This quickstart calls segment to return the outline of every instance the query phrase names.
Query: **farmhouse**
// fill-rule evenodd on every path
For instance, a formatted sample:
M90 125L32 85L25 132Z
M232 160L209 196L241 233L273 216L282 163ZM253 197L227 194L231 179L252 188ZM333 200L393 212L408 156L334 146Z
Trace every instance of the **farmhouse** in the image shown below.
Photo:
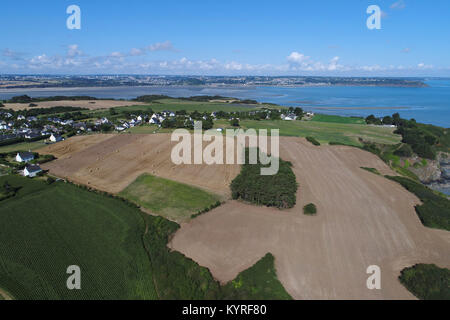
M55 142L59 142L63 140L63 138L59 135L52 134L50 137L50 141Z
M16 161L19 162L28 162L34 160L34 154L30 152L19 152L16 156Z
M34 177L41 172L42 172L42 169L37 165L27 165L24 170L24 176L33 178Z

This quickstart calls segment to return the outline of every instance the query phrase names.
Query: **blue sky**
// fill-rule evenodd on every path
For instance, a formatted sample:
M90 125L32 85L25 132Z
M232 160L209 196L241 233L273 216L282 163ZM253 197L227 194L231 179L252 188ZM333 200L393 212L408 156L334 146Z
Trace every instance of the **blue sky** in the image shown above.
M0 37L0 73L101 74L118 73L218 75L304 75L397 76L450 76L450 19L450 0L425 1L421 0L326 0L305 1L225 0L167 0L163 1L119 0L110 1L98 0L36 0L16 1L1 2ZM366 25L368 5L376 4L382 9L381 30L369 30ZM66 8L73 3L81 8L81 30L68 30Z

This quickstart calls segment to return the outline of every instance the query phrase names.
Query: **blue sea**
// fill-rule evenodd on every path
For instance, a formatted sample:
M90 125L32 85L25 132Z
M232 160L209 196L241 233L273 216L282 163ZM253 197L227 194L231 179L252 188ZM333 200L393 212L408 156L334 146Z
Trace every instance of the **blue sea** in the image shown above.
M148 87L80 88L17 89L0 89L0 99L8 99L13 96L26 94L33 97L38 97L58 95L88 95L100 98L131 99L144 94L163 94L175 97L181 97L197 95L219 95L244 99L252 99L262 102L269 102L287 106L299 106L308 111L312 111L316 113L332 114L348 116L366 116L372 114L379 116L390 115L398 111L403 118L414 118L419 122L433 124L445 127L450 127L450 79L437 79L425 81L429 87L421 88L377 87L235 87Z

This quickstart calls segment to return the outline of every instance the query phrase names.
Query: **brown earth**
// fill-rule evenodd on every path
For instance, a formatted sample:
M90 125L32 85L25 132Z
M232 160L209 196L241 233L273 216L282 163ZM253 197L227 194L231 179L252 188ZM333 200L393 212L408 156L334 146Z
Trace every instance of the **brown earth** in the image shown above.
M64 100L62 101L54 101L32 102L38 106L30 108L28 103L6 103L5 106L6 109L12 109L15 111L27 109L40 108L47 108L59 106L66 106L87 108L91 110L103 109L107 108L128 106L137 105L144 105L144 103L131 101L102 100L82 100L78 101L68 100Z
M240 272L250 267L269 251L275 256L278 277L288 292L296 299L411 299L415 298L397 281L402 268L418 263L434 263L442 267L450 267L450 232L428 229L422 225L413 207L420 202L416 197L394 182L361 169L362 166L377 168L382 174L393 174L389 168L374 155L355 148L340 146L329 146L315 147L300 138L281 138L280 157L294 164L293 169L299 182L298 201L296 208L284 211L232 201L186 224L176 233L169 246L173 249L181 252L209 269L216 278L224 283L233 279ZM369 290L366 286L368 275L366 271L369 265L378 265L381 269L381 290ZM303 206L311 202L317 204L318 216L305 216L302 211Z
M59 159L50 163L43 164L42 168L57 176L66 178L77 183L88 185L97 189L113 193L120 192L142 174L147 173L157 176L178 181L184 183L194 185L222 196L230 196L229 185L241 168L236 165L175 165L171 160L171 151L176 142L171 142L171 134L124 134L116 135L105 135L78 136L36 151L40 153L54 155Z
M251 266L268 252L274 254L278 277L288 292L296 299L411 299L415 298L396 279L403 268L418 263L434 263L442 267L450 267L450 233L423 227L413 207L420 202L416 197L394 182L364 170L359 167L372 167L384 174L395 174L377 156L359 149L342 146L313 146L301 138L281 137L280 157L292 162L299 186L296 208L283 211L232 201L183 225L168 245L210 269L214 277L224 283L233 279L240 272ZM139 135L113 135L75 137L37 151L55 154L60 159L42 166L53 174L109 192L119 192L144 172L194 185L229 197L229 184L239 171L238 165L173 165L170 159L172 145L169 134ZM368 290L366 268L377 264L381 269L381 290ZM303 205L313 202L318 209L318 216L305 216L302 211Z

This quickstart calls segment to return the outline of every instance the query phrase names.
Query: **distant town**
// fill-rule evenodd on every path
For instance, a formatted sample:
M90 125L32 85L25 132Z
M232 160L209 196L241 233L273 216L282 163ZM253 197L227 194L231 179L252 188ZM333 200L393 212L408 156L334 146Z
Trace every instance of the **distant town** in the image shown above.
M0 89L27 88L48 88L99 87L130 86L208 86L212 87L243 86L274 86L289 87L312 86L375 86L398 87L427 87L422 78L396 78L374 77L329 77L285 76L274 77L266 76L175 76L153 75L36 75L0 75Z

